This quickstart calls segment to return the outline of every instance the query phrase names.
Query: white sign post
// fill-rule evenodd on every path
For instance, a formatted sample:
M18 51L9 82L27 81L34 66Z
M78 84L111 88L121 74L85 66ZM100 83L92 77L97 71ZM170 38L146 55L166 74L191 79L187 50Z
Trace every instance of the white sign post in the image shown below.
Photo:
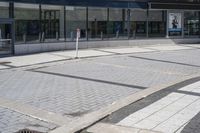
M77 31L76 42L76 54L75 58L78 58L78 51L79 43L80 33L80 29L78 27Z

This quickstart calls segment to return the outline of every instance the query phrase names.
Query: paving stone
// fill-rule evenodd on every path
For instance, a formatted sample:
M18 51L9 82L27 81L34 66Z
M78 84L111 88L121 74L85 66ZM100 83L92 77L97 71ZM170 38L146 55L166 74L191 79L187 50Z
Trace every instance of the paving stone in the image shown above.
M27 70L23 69L7 70L1 71L0 80L0 97L9 99L31 105L51 112L78 117L92 111L97 110L120 99L147 88L150 87L165 84L176 81L177 79L181 79L185 76L196 74L200 71L200 62L197 60L200 55L200 50L194 49L192 50L170 51L160 52L142 53L123 55L119 55L87 59L71 61L66 61L65 63L56 65L50 65L43 68L42 67L35 70ZM23 65L18 62L14 65L18 66ZM171 97L170 101L176 100L177 98ZM163 100L161 104L167 104L169 103ZM155 106L156 109L161 108L160 104L159 106ZM14 119L20 118L22 116L16 116ZM39 58L33 62L41 61ZM3 117L3 119L9 119L9 117ZM154 98L159 98L159 96L154 96ZM27 121L25 119L22 123Z
M27 116L11 110L0 107L0 113L3 114L3 117L1 117L0 122L0 132L3 133L11 133L16 132L20 130L27 129L38 131L45 132L51 131L53 129L57 127L55 124L49 123L33 118Z

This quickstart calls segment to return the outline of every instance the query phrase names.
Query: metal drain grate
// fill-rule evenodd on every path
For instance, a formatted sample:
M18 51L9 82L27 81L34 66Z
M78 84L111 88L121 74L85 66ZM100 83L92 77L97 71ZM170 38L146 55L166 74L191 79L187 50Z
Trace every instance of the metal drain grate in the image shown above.
M0 64L5 65L6 64L10 64L12 62L0 62Z
M27 129L22 129L24 130L21 130L15 133L42 133L44 132L40 132Z

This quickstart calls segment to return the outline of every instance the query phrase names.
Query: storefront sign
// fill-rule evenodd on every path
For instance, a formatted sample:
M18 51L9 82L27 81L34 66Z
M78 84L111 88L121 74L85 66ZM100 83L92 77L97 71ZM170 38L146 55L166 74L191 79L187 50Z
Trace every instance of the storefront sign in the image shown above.
M182 17L181 13L169 13L169 31L172 32L181 32L182 30Z

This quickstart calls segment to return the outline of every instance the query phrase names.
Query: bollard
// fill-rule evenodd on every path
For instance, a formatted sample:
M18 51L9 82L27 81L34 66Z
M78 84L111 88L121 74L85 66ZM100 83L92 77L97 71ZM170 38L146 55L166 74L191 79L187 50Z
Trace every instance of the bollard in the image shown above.
M40 43L41 41L41 33L39 33L38 40Z
M56 34L56 40L59 40L59 36L57 31Z
M78 58L78 51L79 43L80 33L80 29L77 29L76 42L76 54L75 58Z
M137 31L133 30L133 37L135 40L136 36L136 32Z
M42 32L42 42L46 41L45 40L45 34L46 33Z
M24 32L23 37L23 42L26 43L26 34Z
M101 40L103 40L103 32L101 30Z
M116 34L116 38L119 38L119 31L117 31Z
M73 31L71 31L70 36L71 37L71 41L75 40L74 39L74 36Z

